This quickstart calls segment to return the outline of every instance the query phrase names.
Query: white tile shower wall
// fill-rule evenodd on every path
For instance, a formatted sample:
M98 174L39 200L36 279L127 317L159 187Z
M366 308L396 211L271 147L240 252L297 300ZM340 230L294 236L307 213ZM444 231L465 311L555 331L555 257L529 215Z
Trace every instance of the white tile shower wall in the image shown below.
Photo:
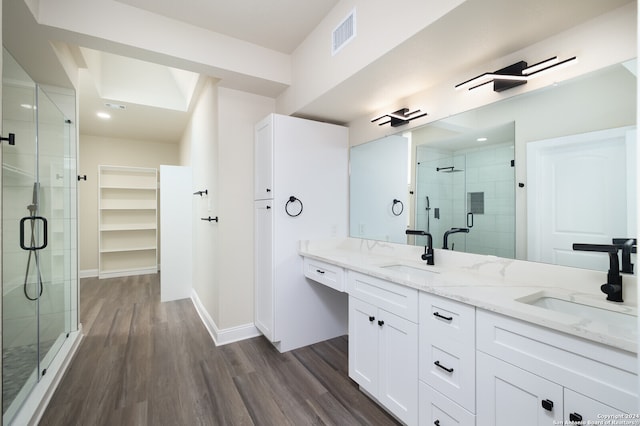
M466 153L466 164L467 192L483 192L485 205L484 214L474 214L474 227L467 237L467 251L473 253L492 254L502 257L515 257L515 207L514 168L510 165L514 157L513 147L509 145L499 145L483 150L475 150Z

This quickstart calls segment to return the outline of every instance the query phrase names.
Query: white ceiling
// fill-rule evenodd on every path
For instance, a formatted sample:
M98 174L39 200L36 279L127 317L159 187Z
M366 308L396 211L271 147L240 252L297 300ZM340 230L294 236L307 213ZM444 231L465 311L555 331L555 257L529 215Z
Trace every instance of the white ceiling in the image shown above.
M634 0L467 0L463 4L392 51L301 109L295 115L345 123L371 113L372 104L381 107L447 80L451 74L459 74L486 64ZM69 46L74 51L81 52L79 64L88 68L81 75L80 98L80 133L112 137L177 142L189 118L189 113L158 102L160 98L171 104L189 105L184 87L197 91L196 76L186 77L187 84L174 77L177 71L133 59L91 52L87 60L87 50ZM116 0L121 3L209 29L222 34L285 53L292 52L339 1L335 0L245 0L238 2L209 0ZM11 33L19 34L14 23L24 22L14 16L24 11L14 9L22 0L4 4L5 43L12 44ZM94 114L108 102L126 105L126 111L112 111L112 119L108 121L97 120ZM92 65L92 55L101 55L98 66ZM532 62L546 58L522 58ZM147 77L154 68L156 77ZM34 35L40 29L36 28L28 33Z

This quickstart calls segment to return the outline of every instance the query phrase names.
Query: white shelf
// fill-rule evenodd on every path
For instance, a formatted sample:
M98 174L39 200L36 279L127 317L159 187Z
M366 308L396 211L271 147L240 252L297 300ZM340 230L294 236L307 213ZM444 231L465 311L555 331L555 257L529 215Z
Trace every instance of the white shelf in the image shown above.
M156 229L155 224L148 224L136 223L126 224L108 225L103 223L101 226L100 231L103 232L125 231L146 230L151 230Z
M124 246L120 248L106 249L100 250L100 253L117 253L128 252L141 251L156 250L157 246L135 247L124 247Z
M157 272L157 225L157 169L114 166L99 166L99 277L104 278Z

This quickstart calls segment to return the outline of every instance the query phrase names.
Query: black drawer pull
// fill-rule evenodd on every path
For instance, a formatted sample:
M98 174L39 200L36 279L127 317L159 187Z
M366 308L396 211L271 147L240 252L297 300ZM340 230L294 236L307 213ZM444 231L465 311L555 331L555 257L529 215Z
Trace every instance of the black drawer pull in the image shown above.
M382 320L378 320L378 324L379 326L383 326L384 325L384 321Z
M544 409L548 411L552 411L553 409L554 404L552 400L547 399L541 401L541 404Z
M435 420L433 424L436 426L440 426L440 422L439 420Z
M448 368L442 365L439 361L435 361L434 364L435 365L440 368L448 372L449 373L451 373L455 370L452 368Z
M320 274L324 274L326 272L319 269L317 269L316 272Z
M372 322L376 319L375 318L374 316L369 316L369 321Z
M436 317L443 319L447 321L452 321L453 319L453 317L448 317L444 316L438 312L434 312L433 315Z
M570 413L569 418L570 421L576 422L580 422L584 419L583 418L580 414L576 413Z

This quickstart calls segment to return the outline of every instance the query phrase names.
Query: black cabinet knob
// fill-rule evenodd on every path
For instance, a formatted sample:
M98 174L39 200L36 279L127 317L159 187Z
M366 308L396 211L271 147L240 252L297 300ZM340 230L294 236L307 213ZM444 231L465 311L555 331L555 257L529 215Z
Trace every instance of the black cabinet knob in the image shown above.
M436 426L440 426L440 422L439 420L435 420L433 424Z
M384 325L384 321L382 320L378 320L378 324L379 326L383 326Z
M271 189L267 188L266 187L266 192L271 192Z
M580 422L584 419L583 418L580 414L576 413L570 413L569 418L570 421L576 422Z
M369 316L369 321L372 322L376 319L375 318L374 316Z
M541 401L541 404L544 409L548 411L552 411L553 409L554 404L552 400L547 399Z

